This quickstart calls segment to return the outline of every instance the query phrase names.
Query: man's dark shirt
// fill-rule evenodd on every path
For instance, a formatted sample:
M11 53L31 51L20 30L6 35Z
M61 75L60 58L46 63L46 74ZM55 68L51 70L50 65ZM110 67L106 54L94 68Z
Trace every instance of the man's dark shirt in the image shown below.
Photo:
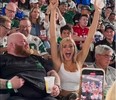
M37 99L44 97L48 95L47 93L46 95L45 84L44 77L45 77L47 72L52 69L52 64L48 61L47 61L41 57L36 56L32 55L31 55L27 57L19 57L8 54L3 54L5 55L0 55L0 78L7 79L9 79L16 75L18 75L18 76L23 78L25 81L24 85L19 90L18 88L18 92L17 94L28 98L32 98L32 100L34 100L34 98L39 98Z
M115 49L115 43L114 39L111 45L105 38L104 40L100 41L96 43L95 44L95 48L96 46L102 44L100 45L105 45L110 46L114 51Z

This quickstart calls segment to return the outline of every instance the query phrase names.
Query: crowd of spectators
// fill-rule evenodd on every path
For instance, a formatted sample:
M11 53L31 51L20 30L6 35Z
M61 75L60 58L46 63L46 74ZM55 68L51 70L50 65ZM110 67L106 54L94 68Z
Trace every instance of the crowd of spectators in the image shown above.
M0 8L0 98L4 98L2 100L57 100L71 100L71 96L73 100L74 100L78 97L80 80L81 74L81 70L83 67L102 68L105 72L105 83L104 93L105 95L115 80L116 71L115 67L116 63L116 49L115 51L116 43L116 13L115 0L103 0L104 5L103 8L98 7L96 0L48 0L0 0L1 7ZM55 84L51 96L45 92L44 76L56 76ZM12 88L8 88L8 83L12 85ZM31 93L24 93L24 91L29 92ZM38 93L36 92L38 88Z

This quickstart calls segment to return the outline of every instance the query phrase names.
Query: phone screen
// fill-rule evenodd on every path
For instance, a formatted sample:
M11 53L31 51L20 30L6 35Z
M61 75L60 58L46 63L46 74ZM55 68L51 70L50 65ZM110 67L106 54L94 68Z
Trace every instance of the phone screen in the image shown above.
M81 100L102 100L103 98L103 86L104 78L104 74L102 70L92 70L86 69L88 70L84 70L82 71L82 75L81 90Z

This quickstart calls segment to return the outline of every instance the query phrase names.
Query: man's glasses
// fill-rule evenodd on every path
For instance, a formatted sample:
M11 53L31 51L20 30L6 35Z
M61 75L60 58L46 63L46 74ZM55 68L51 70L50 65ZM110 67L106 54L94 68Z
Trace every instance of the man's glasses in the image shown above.
M26 26L22 25L20 25L21 30L22 29L31 27L31 25Z
M6 8L6 10L7 10L11 13L15 13L17 12Z
M100 55L106 58L108 58L112 60L113 59L113 55L101 54Z

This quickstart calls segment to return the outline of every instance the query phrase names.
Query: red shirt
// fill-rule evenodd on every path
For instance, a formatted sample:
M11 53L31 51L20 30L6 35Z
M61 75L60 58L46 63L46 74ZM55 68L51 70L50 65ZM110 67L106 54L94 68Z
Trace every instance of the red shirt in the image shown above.
M82 37L87 37L89 29L88 27L82 28L82 26L81 28L79 24L75 26L73 26L74 35L76 35ZM79 41L75 41L76 45L79 45L81 43ZM83 42L84 42L84 41L83 40Z

